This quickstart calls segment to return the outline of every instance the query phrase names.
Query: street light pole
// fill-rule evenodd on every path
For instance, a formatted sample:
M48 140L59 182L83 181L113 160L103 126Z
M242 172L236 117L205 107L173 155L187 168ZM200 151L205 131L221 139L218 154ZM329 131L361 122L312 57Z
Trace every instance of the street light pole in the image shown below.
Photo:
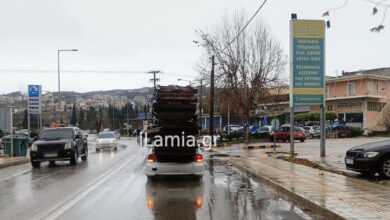
M71 52L76 52L79 50L77 49L60 49L57 54L58 60L58 92L59 98L58 96L59 102L59 123L62 123L62 119L61 102L61 93L60 84L61 86L60 81L60 52L70 51Z

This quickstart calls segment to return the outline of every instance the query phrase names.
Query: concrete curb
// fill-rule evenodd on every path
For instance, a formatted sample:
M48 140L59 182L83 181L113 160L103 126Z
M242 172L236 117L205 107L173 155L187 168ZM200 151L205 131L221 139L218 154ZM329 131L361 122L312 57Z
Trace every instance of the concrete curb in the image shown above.
M245 145L241 148L244 150L248 150L261 149L270 149L275 147L274 146L276 147L275 148L281 148L281 145L276 145L271 144L273 145Z
M242 140L238 141L232 141L223 143L219 143L218 142L217 147L227 147L234 144L244 144L245 140ZM264 142L265 142L269 139L255 139L251 140L248 140L249 143Z
M314 214L318 214L319 215L325 219L330 219L334 220L339 219L345 219L345 218L330 210L325 208L318 204L313 202L306 198L298 194L293 192L274 181L263 176L262 176L254 171L245 166L238 161L233 159L232 163L236 168L247 173L254 178L261 181L262 182L274 189L275 191L284 195L291 199L298 204L302 206L309 207Z
M23 159L21 159L17 160L4 163L1 163L0 165L0 169L3 168L16 165L27 163L29 162L29 159L25 158Z

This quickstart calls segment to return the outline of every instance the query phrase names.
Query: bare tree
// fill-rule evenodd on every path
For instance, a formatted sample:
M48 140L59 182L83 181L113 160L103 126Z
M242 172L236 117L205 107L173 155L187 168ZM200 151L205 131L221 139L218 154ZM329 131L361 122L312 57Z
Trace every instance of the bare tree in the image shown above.
M390 131L390 108L385 108L384 110L383 108L383 113L382 120L380 124L382 126L386 129L387 133L388 132Z
M287 63L287 58L279 41L271 34L269 26L258 18L251 26L243 30L247 17L244 12L236 12L233 16L225 16L220 23L209 31L198 31L201 38L200 44L205 50L207 56L215 55L216 61L216 85L219 90L221 95L226 96L225 100L229 100L232 106L237 106L248 121L251 111L257 103L261 102L262 98L267 95L268 89L278 84L281 77L285 72L285 68Z
M390 7L390 4L385 2L388 0L360 0L362 1L370 4L374 7L370 10L372 10L372 15L374 16L378 14L380 12L382 12L382 17L378 25L377 25L369 30L372 32L379 32L384 29L384 24L387 13L387 11ZM336 11L341 9L345 7L349 2L349 0L344 0L344 2L340 5L336 7L330 9L323 13L323 17L330 16L330 14L332 11Z

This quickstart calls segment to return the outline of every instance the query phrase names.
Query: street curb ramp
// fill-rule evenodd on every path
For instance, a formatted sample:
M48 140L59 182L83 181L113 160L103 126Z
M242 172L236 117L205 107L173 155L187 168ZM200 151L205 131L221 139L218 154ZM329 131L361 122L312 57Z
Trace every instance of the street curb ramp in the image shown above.
M301 206L307 207L311 209L312 213L315 214L319 215L324 219L333 219L331 220L346 219L341 216L328 209L327 209L316 203L311 201L300 195L291 191L288 189L282 186L276 182L261 175L252 170L247 167L238 159L239 160L232 160L232 164L238 169L247 173L254 178L259 180L277 191L277 192L282 194L286 196Z

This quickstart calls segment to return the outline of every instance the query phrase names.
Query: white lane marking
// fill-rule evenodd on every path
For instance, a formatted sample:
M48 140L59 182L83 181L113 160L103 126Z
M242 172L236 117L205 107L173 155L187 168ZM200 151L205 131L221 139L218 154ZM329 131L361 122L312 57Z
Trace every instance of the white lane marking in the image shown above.
M32 220L45 219L55 219L61 215L69 209L78 202L84 198L91 192L97 188L102 184L110 177L117 173L123 168L130 162L131 162L140 150L140 148L133 153L127 158L125 162L118 162L118 164L106 171L102 174L97 177L92 181L80 190L73 194L62 200L56 204L44 210L33 217Z

